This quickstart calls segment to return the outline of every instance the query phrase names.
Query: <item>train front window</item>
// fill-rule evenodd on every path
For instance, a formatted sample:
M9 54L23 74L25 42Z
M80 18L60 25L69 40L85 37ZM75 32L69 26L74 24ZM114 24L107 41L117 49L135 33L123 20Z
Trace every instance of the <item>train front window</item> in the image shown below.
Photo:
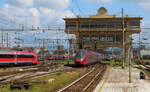
M75 57L79 59L82 59L85 55L86 54L85 51L78 51Z

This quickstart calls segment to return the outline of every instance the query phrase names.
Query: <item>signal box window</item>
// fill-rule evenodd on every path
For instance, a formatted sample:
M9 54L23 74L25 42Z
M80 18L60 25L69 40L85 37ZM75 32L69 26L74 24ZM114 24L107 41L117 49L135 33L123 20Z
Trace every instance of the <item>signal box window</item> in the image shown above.
M93 41L98 40L98 37L96 35L92 35L91 40Z
M89 42L90 41L90 37L87 35L83 35L83 42Z
M122 42L122 35L116 35L116 42Z
M114 40L114 36L112 35L108 35L107 38L108 43L109 42L113 42Z
M100 35L99 39L100 39L101 42L104 42L105 40L105 36L104 35Z
M129 21L129 28L140 28L140 21Z
M71 29L75 30L76 28L76 22L66 22L66 27L67 29Z

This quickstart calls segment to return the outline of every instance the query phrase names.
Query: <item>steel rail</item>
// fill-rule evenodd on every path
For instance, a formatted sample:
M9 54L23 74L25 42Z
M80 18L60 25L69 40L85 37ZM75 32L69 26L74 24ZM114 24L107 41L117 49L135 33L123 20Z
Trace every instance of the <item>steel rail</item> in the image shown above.
M98 76L102 74L102 72L106 69L101 70L101 71L96 74L98 75L95 75L95 76L91 81L82 91L83 92L85 92L92 84Z
M68 88L76 83L85 77L89 74L94 71L95 68L91 68L93 69L78 79L73 82L62 89L61 89L57 92L62 92Z

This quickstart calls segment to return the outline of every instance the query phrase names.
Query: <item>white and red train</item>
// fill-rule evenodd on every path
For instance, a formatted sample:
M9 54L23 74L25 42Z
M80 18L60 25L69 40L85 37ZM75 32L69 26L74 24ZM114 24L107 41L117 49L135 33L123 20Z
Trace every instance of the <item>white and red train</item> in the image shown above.
M34 52L29 52L15 51L0 51L0 65L5 65L16 64L14 65L21 64L37 64L38 62L37 58L37 54Z
M79 65L84 66L95 63L101 63L102 59L103 59L103 55L99 53L94 52L86 50L79 50L76 54L74 60L75 58L75 65Z

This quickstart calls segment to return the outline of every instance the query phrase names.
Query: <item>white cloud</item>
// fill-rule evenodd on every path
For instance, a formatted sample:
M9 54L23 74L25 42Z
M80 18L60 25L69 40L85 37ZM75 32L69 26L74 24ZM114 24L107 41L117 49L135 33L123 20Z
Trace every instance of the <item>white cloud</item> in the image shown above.
M33 8L28 8L30 9L25 8L24 10L24 8L20 8L12 6L8 4L5 4L3 8L0 8L0 18L1 22L3 22L7 23L6 25L10 26L11 28L13 24L14 29L16 27L21 27L21 25L26 25L24 26L31 25L40 25L40 14L38 10L39 9ZM1 24L0 27L2 27ZM5 25L4 27L6 27Z
M54 11L54 10L47 8L42 8L41 6L40 11L40 15L41 13L40 18L42 20L41 23L43 26L52 25L50 24L55 24L55 19L58 18L58 14L56 13L59 13Z
M62 10L69 7L70 1L71 0L34 0L34 4L39 7L48 8L56 10Z
M75 15L68 10L67 11L68 6L69 8L70 0L6 0L4 7L0 8L0 17L3 16L7 18L5 19L9 19L6 17L10 17L11 15L11 19L14 19L14 17L16 21L22 24L30 25L34 25L38 26L38 25L42 26L53 25L58 25L63 23L63 17L67 16L70 17Z
M73 12L67 11L63 12L60 12L61 15L59 15L59 20L57 22L58 26L60 23L60 25L64 23L64 22L63 18L68 17L68 18L72 18L76 16L72 13Z
M40 24L47 25L51 26L49 25L54 26L58 25L61 26L64 22L62 21L65 21L61 18L68 17L73 17L74 16L75 18L75 15L71 12L67 10L65 11L58 11L56 12L55 10L47 8L40 8L41 16L41 20L44 20L40 22L42 23Z
M43 13L48 14L52 12L53 12L53 10L48 8L43 8L41 7L40 9Z
M34 28L39 26L42 27L49 27L47 26L54 27L64 27L64 20L61 18L67 17L65 16L70 17L75 16L72 12L67 9L69 7L70 1L71 0L6 0L5 4L0 9L0 28L12 28L12 29L20 27L23 25L27 26L28 28L32 26L33 24ZM27 35L20 34L20 37L26 41L31 41L28 39L34 39L33 36L32 32L28 33L25 34ZM41 32L38 36L39 38L43 36L46 37L52 38L56 38L56 35L54 35L50 33L47 32L46 34L41 34ZM14 34L16 37L16 34L12 33L9 34L12 35ZM63 38L65 35L66 34L63 34ZM4 22L5 24L2 23ZM5 20L2 20L3 19ZM49 36L50 35L52 36Z
M150 10L150 1L148 1L142 2L142 1L138 3L140 7L141 7L147 10Z
M27 7L34 5L33 4L33 0L6 0L6 4L7 3L10 5L17 7L24 7L22 8Z
M31 14L31 18L30 18L33 23L35 23L35 25L40 25L40 12L35 8L30 8L29 11L32 15Z
M101 3L111 3L117 0L84 0L88 2Z

